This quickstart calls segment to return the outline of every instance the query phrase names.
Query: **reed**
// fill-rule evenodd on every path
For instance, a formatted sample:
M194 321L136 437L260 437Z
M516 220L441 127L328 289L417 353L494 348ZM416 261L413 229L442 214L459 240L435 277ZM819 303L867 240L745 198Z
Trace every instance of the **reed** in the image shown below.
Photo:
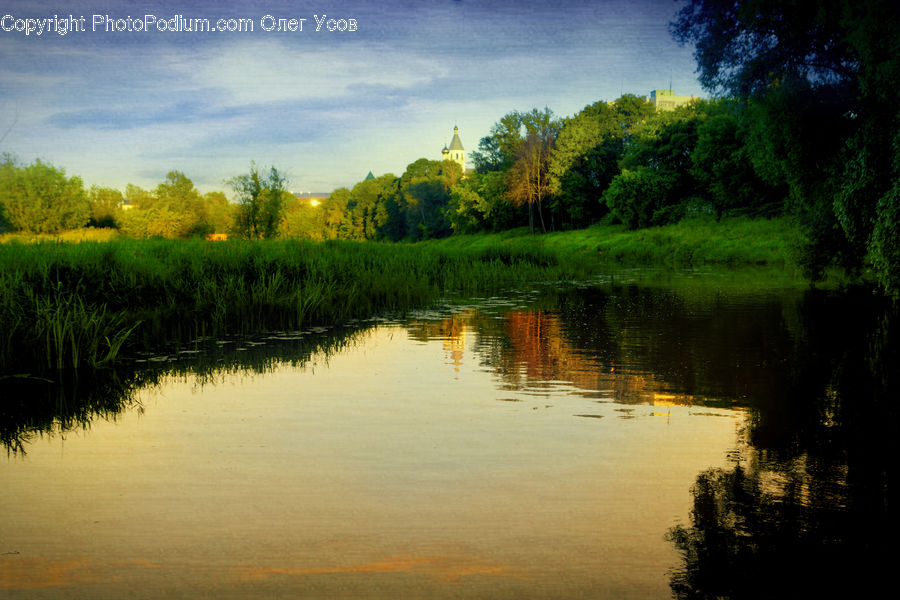
M110 242L0 244L0 323L4 332L0 342L0 374L100 367L114 362L137 334L147 343L159 342L167 323L178 323L196 332L252 331L269 328L289 329L311 324L331 323L420 306L451 292L479 292L530 281L571 279L573 271L545 249L444 249L428 245L293 241L257 242L153 241L119 240Z
M396 244L343 241L314 242L298 240L240 242L129 240L62 242L58 239L24 243L12 240L0 245L0 375L68 369L99 368L108 365L137 344L152 345L166 342L171 336L298 328L311 324L335 323L423 306L451 293L481 293L532 282L566 282L587 277L612 265L690 267L720 265L794 272L789 249L794 230L786 219L761 220L735 219L718 222L701 220L631 232L619 226L599 226L583 230L535 236L523 230L463 236L415 244Z

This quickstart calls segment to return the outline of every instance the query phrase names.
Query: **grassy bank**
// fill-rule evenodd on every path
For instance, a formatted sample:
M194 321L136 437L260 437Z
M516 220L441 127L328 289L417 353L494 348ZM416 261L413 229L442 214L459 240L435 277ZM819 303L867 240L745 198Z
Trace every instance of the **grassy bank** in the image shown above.
M572 281L614 266L752 266L795 279L788 245L793 233L786 220L757 221L734 220L719 222L698 221L632 232L613 226L535 236L523 230L451 238L417 244L281 241L256 242L154 241L131 240L22 243L14 240L0 245L0 376L23 373L38 374L60 369L99 368L113 363L125 348L140 342L147 346L174 337L272 329L291 329L312 324L332 323L420 306L451 292L480 293L533 281Z
M191 335L272 328L285 329L318 323L329 323L424 305L449 292L477 292L534 280L569 280L579 272L542 248L521 249L493 248L453 251L425 246L343 242L314 243L298 241L236 242L120 241L115 242L0 244L0 364L5 374L85 367L98 368L113 362L127 342L143 335L165 338L168 323Z
M525 228L493 234L462 235L426 243L438 248L459 250L468 249L503 248L517 249L538 246L569 261L612 266L663 266L680 268L713 266L738 267L772 267L793 272L792 248L797 234L786 217L768 220L728 219L719 222L709 219L684 221L673 225L630 231L620 225L599 225L581 230L533 235Z

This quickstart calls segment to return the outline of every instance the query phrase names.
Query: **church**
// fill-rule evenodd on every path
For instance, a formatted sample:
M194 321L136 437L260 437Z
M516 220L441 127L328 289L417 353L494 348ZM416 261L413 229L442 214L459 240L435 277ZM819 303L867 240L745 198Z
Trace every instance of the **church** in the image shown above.
M453 161L460 165L463 174L466 174L465 163L465 151L458 134L458 127L454 126L454 133L449 148L445 145L442 151L442 159Z

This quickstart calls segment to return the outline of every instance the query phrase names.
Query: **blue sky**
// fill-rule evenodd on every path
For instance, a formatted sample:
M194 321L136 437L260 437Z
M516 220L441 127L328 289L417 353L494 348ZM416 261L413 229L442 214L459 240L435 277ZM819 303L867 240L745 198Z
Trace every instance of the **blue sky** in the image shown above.
M12 0L2 4L0 39L0 149L27 163L40 158L91 184L123 189L128 182L152 189L172 170L182 170L202 191L227 190L225 180L247 171L251 161L286 172L292 190L326 192L358 182L369 172L402 174L408 164L422 157L438 159L456 124L467 152L475 149L492 124L509 111L549 107L557 116L569 116L596 100L613 100L624 92L646 95L671 83L677 94L702 95L690 47L679 47L667 30L681 3L674 0L443 0L191 2L187 1L104 2ZM253 20L254 32L242 32L92 31L93 15L171 20L176 15L191 18ZM85 32L26 34L14 29L18 20L55 17L85 17ZM303 31L263 31L265 16L304 19ZM316 31L316 17L356 19L357 31Z

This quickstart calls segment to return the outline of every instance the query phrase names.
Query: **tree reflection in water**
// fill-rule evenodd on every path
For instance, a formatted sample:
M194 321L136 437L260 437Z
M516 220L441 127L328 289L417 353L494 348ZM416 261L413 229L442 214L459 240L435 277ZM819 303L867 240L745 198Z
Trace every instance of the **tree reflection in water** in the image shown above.
M792 359L785 373L788 385L765 397L754 398L744 447L735 450L733 469L713 469L699 475L692 491L694 499L690 525L672 527L668 536L683 556L683 568L671 575L670 584L678 598L747 598L858 597L868 593L880 595L893 576L897 517L891 505L897 458L897 413L898 319L896 307L878 306L879 301L856 294L831 295L809 291L802 303Z
M733 467L702 472L694 483L691 522L671 527L668 538L682 555L682 564L670 574L670 587L679 598L748 598L857 596L891 577L896 516L891 506L897 444L898 308L862 291L822 292L724 293L694 286L612 285L527 296L514 303L475 302L471 307L426 312L403 323L409 337L419 340L441 339L451 356L469 344L480 363L496 375L499 389L539 393L564 383L567 394L582 394L602 402L653 404L658 396L674 397L679 404L742 408L747 414L746 429L732 455ZM311 335L271 334L255 339L208 339L158 351L98 381L48 382L6 379L0 411L0 442L12 453L24 452L29 438L85 427L96 417L111 419L134 402L134 391L172 375L196 378L200 385L239 369L260 373L330 354L356 341L352 331Z
M229 373L242 372L262 374L274 371L285 366L301 366L316 357L326 360L330 355L356 343L365 328L356 326L332 329L318 328L302 332L270 332L249 336L196 338L187 342L163 342L158 337L150 340L145 351L122 362L117 368L88 373L61 371L53 373L53 379L42 377L10 377L0 380L0 443L10 455L26 455L28 444L38 437L64 435L80 429L88 429L94 419L114 421L123 410L142 410L136 398L140 390L158 386L165 377L188 377L199 386L215 383Z

